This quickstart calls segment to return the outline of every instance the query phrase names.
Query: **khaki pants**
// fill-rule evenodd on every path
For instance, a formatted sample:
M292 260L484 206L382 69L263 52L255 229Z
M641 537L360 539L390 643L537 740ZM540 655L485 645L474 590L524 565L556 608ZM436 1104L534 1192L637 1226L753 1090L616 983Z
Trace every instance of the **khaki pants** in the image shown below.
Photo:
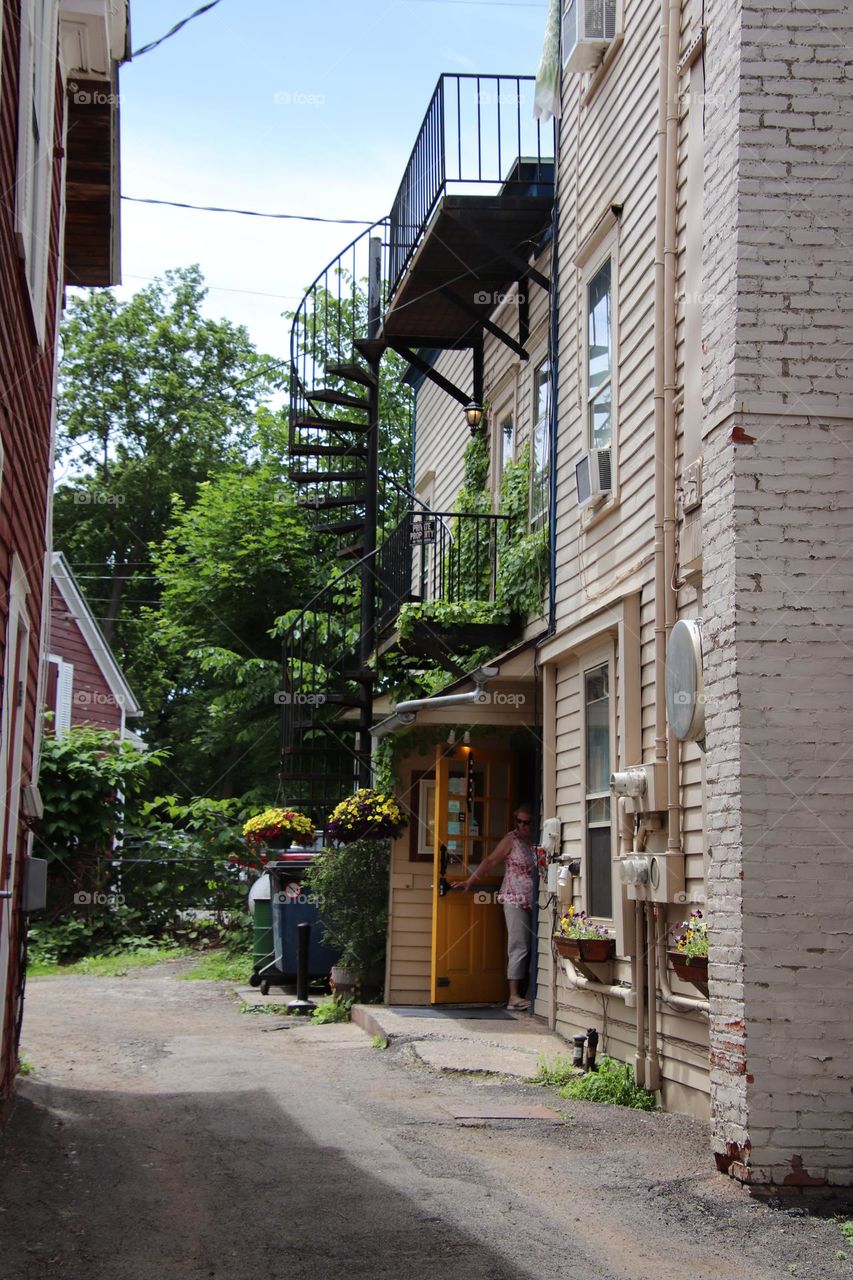
M529 957L531 946L531 909L503 903L507 932L508 956L507 978L514 981L521 980L527 975Z

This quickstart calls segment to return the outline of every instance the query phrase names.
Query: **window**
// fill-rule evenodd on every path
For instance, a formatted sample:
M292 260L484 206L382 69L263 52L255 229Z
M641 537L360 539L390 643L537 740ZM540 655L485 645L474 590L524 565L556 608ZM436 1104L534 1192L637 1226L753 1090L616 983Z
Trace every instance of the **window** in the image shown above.
M611 794L609 784L611 769L609 665L605 664L584 672L585 740L585 814L587 897L587 910L591 916L612 918Z
M57 0L32 0L22 6L19 123L19 148L17 164L17 199L16 224L38 337L42 341L46 303L54 113L54 92L57 62Z
M612 278L611 261L609 257L587 284L587 429L590 448L610 448L612 441L612 294Z
M533 421L531 445L530 482L531 486L530 501L530 524L536 527L543 522L549 506L550 476L551 463L550 452L550 366L547 358L535 367L533 390Z
M491 466L492 490L497 500L503 475L508 464L514 462L515 452L515 416L512 402L505 403L495 412L492 445L492 461Z

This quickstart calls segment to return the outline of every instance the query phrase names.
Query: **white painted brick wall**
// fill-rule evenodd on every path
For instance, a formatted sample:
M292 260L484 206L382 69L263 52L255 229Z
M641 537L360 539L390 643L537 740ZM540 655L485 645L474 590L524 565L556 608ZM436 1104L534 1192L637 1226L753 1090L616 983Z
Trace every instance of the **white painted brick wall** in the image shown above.
M853 395L853 152L848 138L853 78L853 14L842 0L822 0L806 9L791 0L724 4L711 14L706 55L706 90L732 107L706 115L704 294L714 299L704 318L705 500L703 511L706 686L708 697L707 775L708 907L711 924L711 1048L714 1146L740 1176L796 1190L805 1174L832 1184L853 1185L853 993L853 786L846 780L853 769L853 423L839 414ZM754 445L731 443L735 424L756 438ZM739 399L750 413L721 417Z

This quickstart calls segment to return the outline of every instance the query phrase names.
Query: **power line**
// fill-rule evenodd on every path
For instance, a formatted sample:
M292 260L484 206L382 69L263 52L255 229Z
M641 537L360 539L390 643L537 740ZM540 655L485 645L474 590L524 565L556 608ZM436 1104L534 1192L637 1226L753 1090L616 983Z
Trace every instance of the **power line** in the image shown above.
M132 57L137 58L151 51L176 34L191 21L209 11L218 5L222 0L210 0L210 2L202 6L173 26L166 34L133 52Z
M266 212L219 206L205 206L184 202L152 198L142 198L122 195L121 199L127 202L172 207L197 211L231 214L280 220L296 220L317 223L324 223L340 225L352 225L373 226L373 220L327 218L327 217L286 213Z

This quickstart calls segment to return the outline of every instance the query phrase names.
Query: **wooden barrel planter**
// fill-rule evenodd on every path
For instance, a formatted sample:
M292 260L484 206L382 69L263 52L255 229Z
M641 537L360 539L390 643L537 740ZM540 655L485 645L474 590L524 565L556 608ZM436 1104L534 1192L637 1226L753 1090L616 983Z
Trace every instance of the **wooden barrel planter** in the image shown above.
M572 939L559 935L555 935L554 940L558 953L565 958L584 961L590 963L602 963L611 959L615 952L615 943L613 939L604 938L584 939Z

